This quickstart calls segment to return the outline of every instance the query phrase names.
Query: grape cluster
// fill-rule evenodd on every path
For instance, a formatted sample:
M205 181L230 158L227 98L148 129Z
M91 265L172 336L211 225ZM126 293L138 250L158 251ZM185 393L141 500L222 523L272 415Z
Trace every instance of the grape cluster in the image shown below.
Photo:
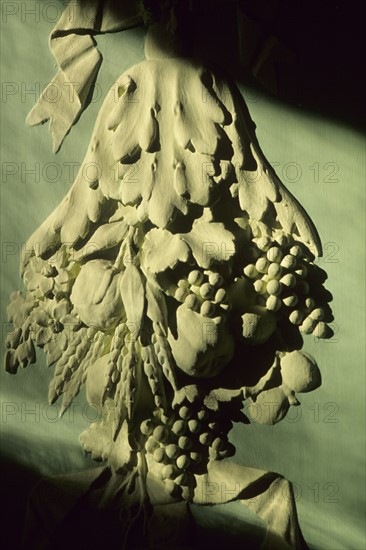
M254 289L258 296L259 305L265 306L268 311L284 313L292 324L299 326L300 332L307 334L312 333L319 338L326 337L328 328L324 320L324 309L317 306L314 299L309 296L310 288L307 278L309 269L312 264L310 256L302 245L295 241L291 236L283 234L275 239L268 237L253 238L253 244L246 253L251 262L245 266L243 271L245 276L252 280Z
M207 270L203 272L198 270L193 270L188 275L187 279L180 279L174 296L176 300L183 303L188 308L200 313L203 317L212 317L218 314L220 308L227 311L230 307L227 299L227 295L226 291L223 287L224 279L220 273Z
M196 482L194 475L205 473L208 461L225 458L234 454L235 450L234 446L228 442L227 434L232 425L230 421L222 421L222 415L217 411L213 411L202 404L198 407L189 403L181 405L174 409L169 417L158 412L155 417L143 421L140 428L141 432L145 438L145 450L160 467L161 478L164 482L169 493L174 496L181 496L188 501L192 499Z

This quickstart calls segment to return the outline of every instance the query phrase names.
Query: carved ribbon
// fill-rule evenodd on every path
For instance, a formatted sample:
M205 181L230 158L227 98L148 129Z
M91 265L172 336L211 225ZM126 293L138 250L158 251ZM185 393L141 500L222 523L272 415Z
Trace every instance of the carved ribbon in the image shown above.
M136 2L132 1L123 2L123 7L117 10L112 5L112 0L88 0L84 3L80 0L72 0L66 8L51 34L50 39L50 48L57 62L59 70L53 79L43 91L37 103L27 117L27 123L32 126L42 124L50 119L50 129L53 140L53 152L58 152L66 136L90 102L97 75L102 61L102 57L92 36L94 34L124 30L139 25L142 21Z

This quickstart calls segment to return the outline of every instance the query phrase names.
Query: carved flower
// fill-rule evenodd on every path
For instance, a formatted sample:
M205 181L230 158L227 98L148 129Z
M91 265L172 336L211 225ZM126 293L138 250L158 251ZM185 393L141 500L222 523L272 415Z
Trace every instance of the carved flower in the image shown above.
M7 371L14 373L20 364L24 368L30 363L34 363L36 356L33 341L40 347L45 346L48 355L59 356L66 347L68 338L67 330L75 331L80 325L80 321L71 312L71 304L65 299L58 301L54 300L34 301L29 293L25 300L19 292L12 295L12 301L8 308L8 315L15 328L7 335L6 342L8 349L6 356L5 366Z
M63 296L68 295L80 270L80 266L75 260L74 262L72 254L63 245L49 260L49 264L55 269L54 284L53 292L56 298L60 298Z
M57 335L66 329L67 330L75 330L80 324L80 323L75 316L70 314L71 308L71 304L65 299L58 302L54 299L42 303L34 310L32 312L29 319L31 330L33 333L33 337L37 345L43 346L56 338Z
M29 293L25 299L21 293L22 292L18 291L11 294L11 301L7 308L7 313L9 321L13 323L17 327L21 327L26 321L28 319L31 312L38 304L38 301L33 299Z
M34 296L40 299L54 296L61 298L68 294L80 269L79 264L71 259L72 257L70 253L63 245L48 261L44 260L40 257L32 256L25 268L24 275L24 281L27 288Z
M33 256L27 264L24 273L24 281L27 288L36 298L42 298L49 295L53 290L55 282L54 278L57 273L56 269L46 261L39 257Z

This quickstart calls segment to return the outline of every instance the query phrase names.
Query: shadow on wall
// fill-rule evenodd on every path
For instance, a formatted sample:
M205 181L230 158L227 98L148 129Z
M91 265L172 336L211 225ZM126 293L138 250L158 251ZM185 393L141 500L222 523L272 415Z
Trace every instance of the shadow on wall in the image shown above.
M365 129L365 115L364 100L366 89L359 76L360 69L359 58L365 50L365 35L363 31L363 23L366 14L364 2L324 0L321 4L315 0L261 0L254 2L250 0L193 0L189 2L173 2L179 6L177 28L187 47L187 54L200 58L205 63L217 65L225 70L239 83L266 91L271 98L343 122L360 129ZM153 17L158 17L156 5L168 3L146 0L144 4ZM116 10L122 5L119 1L109 0ZM138 0L129 0L128 6L138 5Z
M229 504L222 506L205 506L203 511L200 506L193 505L192 510L185 502L177 502L164 506L155 506L153 520L154 543L146 538L143 516L139 517L128 532L128 540L123 538L130 518L121 515L120 508L99 509L88 501L89 490L85 491L84 478L82 473L79 479L74 475L41 479L36 473L19 464L4 459L1 463L2 480L1 482L3 503L1 549L24 550L60 550L66 548L86 548L93 550L107 547L111 550L129 549L144 550L151 548L158 550L201 550L207 548L211 550L241 550L245 539L246 548L261 549L266 536L265 522L260 521L240 503L235 503L236 509ZM290 550L289 546L279 537L272 533L271 546L272 550ZM31 506L28 507L28 499L31 494ZM94 481L90 487L95 485L94 490L99 491ZM108 476L108 468L103 471Z
M11 549L16 550L21 547L21 542L26 513L27 498L29 493L40 478L39 474L23 465L14 462L3 456L0 464L1 478L0 486L1 488L2 512L1 511L2 526L0 542L3 550Z

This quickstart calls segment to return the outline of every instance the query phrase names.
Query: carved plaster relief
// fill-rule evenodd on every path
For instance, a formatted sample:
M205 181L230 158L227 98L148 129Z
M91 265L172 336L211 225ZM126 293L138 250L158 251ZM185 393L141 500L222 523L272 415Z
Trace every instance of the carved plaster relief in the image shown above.
M283 419L290 407L299 405L297 394L318 388L322 377L314 359L301 351L303 333L326 339L331 333L327 323L331 318L321 271L313 261L322 252L319 237L305 210L282 184L262 153L243 98L233 82L195 60L178 56L173 36L160 24L150 26L146 41L146 61L128 69L111 88L100 111L85 159L69 194L28 240L27 249L32 251L21 266L25 289L12 295L8 313L14 329L7 339L6 370L11 373L36 361L35 345L43 349L55 373L49 389L50 404L61 398L63 413L85 385L88 401L102 410L104 416L81 435L82 446L95 458L106 461L127 492L137 492L137 500L154 502L155 486L168 499L202 503L202 484L209 480L242 478L244 487L252 487L269 473L237 466L225 459L236 454L228 436L233 422L251 422L242 412L243 404L273 404L259 421L272 425ZM55 152L87 104L86 98L97 75L100 58L91 34L125 28L141 22L139 12L133 11L117 22L105 7L104 18L89 18L87 26L77 11L71 23L68 8L51 35L51 44L60 68L56 80L71 82L77 73L82 84L76 92L78 101L69 105L38 102L27 120L33 125L50 119ZM300 546L295 509L279 509L275 520L265 503L267 489L258 490L263 499L248 505L268 523L269 533L276 533L292 546ZM236 498L245 502L245 491L238 491ZM75 29L86 29L90 34L75 34Z

